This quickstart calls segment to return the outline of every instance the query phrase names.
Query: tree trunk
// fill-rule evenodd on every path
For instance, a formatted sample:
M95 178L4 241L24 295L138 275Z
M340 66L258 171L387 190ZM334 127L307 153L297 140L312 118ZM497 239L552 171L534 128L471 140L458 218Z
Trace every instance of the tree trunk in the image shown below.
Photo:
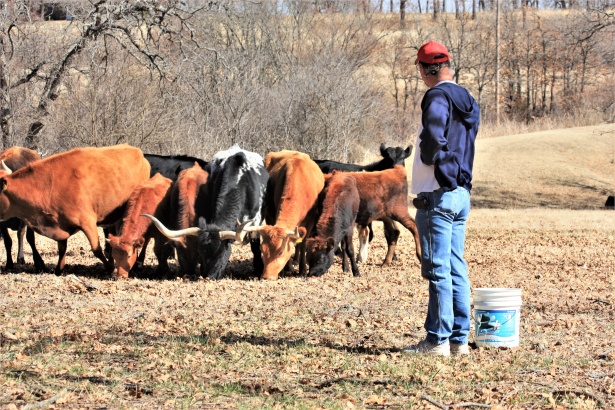
M12 134L12 129L10 119L11 115L10 104L10 97L7 78L6 77L5 70L6 64L4 52L4 37L0 35L0 127L2 134L1 140L2 142L2 151L10 146L10 137Z

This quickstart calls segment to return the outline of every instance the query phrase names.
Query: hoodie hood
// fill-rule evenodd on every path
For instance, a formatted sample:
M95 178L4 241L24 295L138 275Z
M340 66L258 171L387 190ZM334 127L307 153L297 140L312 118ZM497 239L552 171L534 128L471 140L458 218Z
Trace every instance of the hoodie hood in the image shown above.
M466 89L452 82L442 82L433 88L443 91L449 97L461 119L468 127L472 127L479 122L479 110L478 105L475 100Z

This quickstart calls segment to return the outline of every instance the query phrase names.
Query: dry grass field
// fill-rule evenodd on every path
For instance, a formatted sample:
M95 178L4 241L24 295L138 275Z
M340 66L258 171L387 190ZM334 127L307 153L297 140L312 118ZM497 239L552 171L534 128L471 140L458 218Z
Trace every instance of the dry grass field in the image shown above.
M379 266L386 252L380 223L376 225L376 236L359 279L343 273L338 262L322 278L284 277L276 282L261 282L251 277L249 248L234 248L226 278L219 281L147 280L154 259L149 254L145 271L137 278L116 282L104 279L101 264L94 259L82 233L69 240L67 275L32 274L31 255L26 245L26 264L15 273L0 273L0 409L56 408L61 409L397 409L414 408L569 409L615 408L615 211L602 209L604 192L614 188L613 126L605 126L480 140L477 149L475 206L469 223L466 253L473 287L513 287L522 289L520 347L512 349L479 349L471 339L472 355L461 358L409 357L400 353L401 348L422 339L427 296L427 284L421 279L411 236L402 231L395 264L385 269ZM40 252L50 267L57 261L55 243L37 236Z

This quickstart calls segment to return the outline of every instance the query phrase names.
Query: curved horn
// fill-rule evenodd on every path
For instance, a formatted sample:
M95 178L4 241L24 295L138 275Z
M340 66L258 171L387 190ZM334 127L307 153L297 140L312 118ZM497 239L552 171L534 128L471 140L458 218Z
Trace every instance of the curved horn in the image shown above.
M243 229L247 232L255 232L257 233L261 231L264 227L265 226L248 226L250 227L246 227Z
M13 171L6 165L4 160L1 161L2 165L2 166L4 170L7 174L12 174Z
M249 231L245 229L248 228L255 222L253 220L249 220L242 223L238 219L235 231L220 231L219 234L221 240L235 240L236 243L242 243L246 235Z
M180 237L185 236L197 236L200 229L197 227L193 227L180 230L170 230L163 225L158 219L151 215L147 214L141 214L141 216L147 217L151 219L159 231L168 238L173 240L178 241Z

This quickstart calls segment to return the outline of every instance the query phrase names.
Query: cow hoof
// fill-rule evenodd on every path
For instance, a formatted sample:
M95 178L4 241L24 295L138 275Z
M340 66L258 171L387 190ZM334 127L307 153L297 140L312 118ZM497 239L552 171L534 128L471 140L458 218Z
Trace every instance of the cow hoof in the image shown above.
M22 256L22 258L18 258L17 261L18 264L23 264L21 265L25 264L25 260Z
M274 281L278 279L278 277L276 276L261 276L261 280L267 280Z

